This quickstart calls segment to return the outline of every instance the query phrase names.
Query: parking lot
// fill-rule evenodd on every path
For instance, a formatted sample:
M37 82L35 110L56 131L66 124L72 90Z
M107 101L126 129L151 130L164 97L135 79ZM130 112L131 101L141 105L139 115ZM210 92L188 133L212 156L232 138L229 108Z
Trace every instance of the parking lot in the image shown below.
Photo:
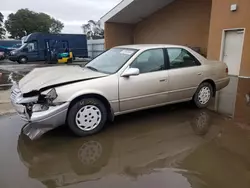
M237 187L246 188L250 187L250 108L247 99L250 89L250 80L232 77L229 86L218 93L208 109L202 110L196 109L189 103L177 104L121 116L116 118L114 123L109 123L103 132L94 136L83 138L76 138L65 125L48 133L33 141L23 134L25 123L13 112L8 99L11 79L19 79L37 65L9 65L0 67L2 75L0 79L0 129L0 148L1 152L0 159L0 187L7 188L19 187L28 188L34 187L39 188L45 187L49 188L62 187L78 188L83 187L93 188L102 187L146 187L213 188L222 187L233 188ZM33 139L39 134L39 130L32 135Z

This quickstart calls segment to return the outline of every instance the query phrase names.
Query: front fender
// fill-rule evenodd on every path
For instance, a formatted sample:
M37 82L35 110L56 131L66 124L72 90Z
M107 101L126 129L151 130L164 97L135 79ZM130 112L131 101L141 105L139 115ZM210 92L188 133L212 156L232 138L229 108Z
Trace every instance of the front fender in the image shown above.
M98 96L99 99L99 97L102 98L104 101L105 99L105 104L109 103L108 104L109 108L110 107L109 111L109 115L108 119L111 121L115 120L114 119L114 115L116 111L117 113L119 110L119 102L118 100L114 101L109 101L106 96L102 93L98 91L94 90L87 90L89 91L79 92L77 93L70 98L70 102L71 102L80 97L90 95Z
M105 95L103 93L96 90L84 90L86 91L81 91L76 93L69 98L68 101L70 103L76 99L83 96L90 95L98 95L98 97L100 97L104 99L106 104L108 103L109 107L110 105L109 113L109 117L108 117L110 121L113 121L114 120L114 116L115 112L118 112L119 110L119 102L118 100L114 101L109 101Z
M93 94L100 95L104 97L108 100L104 93L101 92L97 90L91 89L89 89L77 91L72 94L61 92L59 91L61 90L56 89L58 96L54 101L55 102L70 102L79 97L85 95Z
M81 96L92 94L97 95L99 95L107 99L108 101L108 97L105 96L105 94L97 90L82 90L84 91L80 91L72 95L67 101L71 102L72 101L77 98Z
M79 97L85 95L93 94L102 96L103 97L108 101L115 111L118 109L118 80L116 76L111 76L113 77L105 77L101 79L95 79L67 85L55 88L57 92L58 96L55 102L70 102Z

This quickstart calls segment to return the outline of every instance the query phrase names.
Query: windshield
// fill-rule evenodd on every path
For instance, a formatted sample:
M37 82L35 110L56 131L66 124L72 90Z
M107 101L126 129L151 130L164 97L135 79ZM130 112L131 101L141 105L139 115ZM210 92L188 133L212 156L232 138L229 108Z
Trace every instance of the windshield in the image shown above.
M22 49L26 47L27 45L27 43L25 43L21 45L18 49Z
M116 73L138 50L134 49L116 48L113 48L105 52L91 61L86 65L86 67L92 70L109 74L111 74Z
M21 50L25 48L27 48L27 51L30 52L37 51L38 46L37 45L37 41L33 41L31 42L25 43L22 45L20 45L22 46L17 49Z
M11 47L14 48L19 48L23 45L21 44L15 44Z

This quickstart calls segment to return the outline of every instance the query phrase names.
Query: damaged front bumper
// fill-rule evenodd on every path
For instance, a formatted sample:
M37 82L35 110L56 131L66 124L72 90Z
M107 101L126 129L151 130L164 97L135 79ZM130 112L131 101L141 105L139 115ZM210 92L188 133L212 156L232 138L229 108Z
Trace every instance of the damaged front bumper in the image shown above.
M41 136L49 131L53 130L55 128L59 126L57 125L56 124L54 128L54 125L50 124L33 123L29 123L25 125L22 129L22 133L27 136L30 140L35 140L40 138Z
M53 106L49 106L47 110L36 112L28 112L27 106L24 103L20 104L19 101L27 101L27 102L36 100L36 97L26 97L24 98L22 93L17 84L16 85L15 83L11 89L11 97L10 95L11 102L13 106L21 118L25 121L31 123L38 123L47 127L50 126L54 128L61 125L65 124L67 113L68 108L69 106L69 102L61 103L63 104Z

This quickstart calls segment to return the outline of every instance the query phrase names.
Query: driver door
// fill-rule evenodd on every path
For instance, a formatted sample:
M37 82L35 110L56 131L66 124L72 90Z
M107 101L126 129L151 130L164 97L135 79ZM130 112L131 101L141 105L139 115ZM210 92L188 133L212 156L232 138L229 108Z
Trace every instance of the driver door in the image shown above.
M128 111L133 111L166 103L167 99L168 74L168 72L166 69L166 63L163 49L151 49L141 53L135 60L135 61L131 63L130 68L137 68L140 70L140 74L135 76L125 77L120 76L119 81L119 92L120 110L121 112Z
M27 55L28 59L30 62L39 60L38 57L38 48L37 41L33 41L33 42L28 43L27 48Z

